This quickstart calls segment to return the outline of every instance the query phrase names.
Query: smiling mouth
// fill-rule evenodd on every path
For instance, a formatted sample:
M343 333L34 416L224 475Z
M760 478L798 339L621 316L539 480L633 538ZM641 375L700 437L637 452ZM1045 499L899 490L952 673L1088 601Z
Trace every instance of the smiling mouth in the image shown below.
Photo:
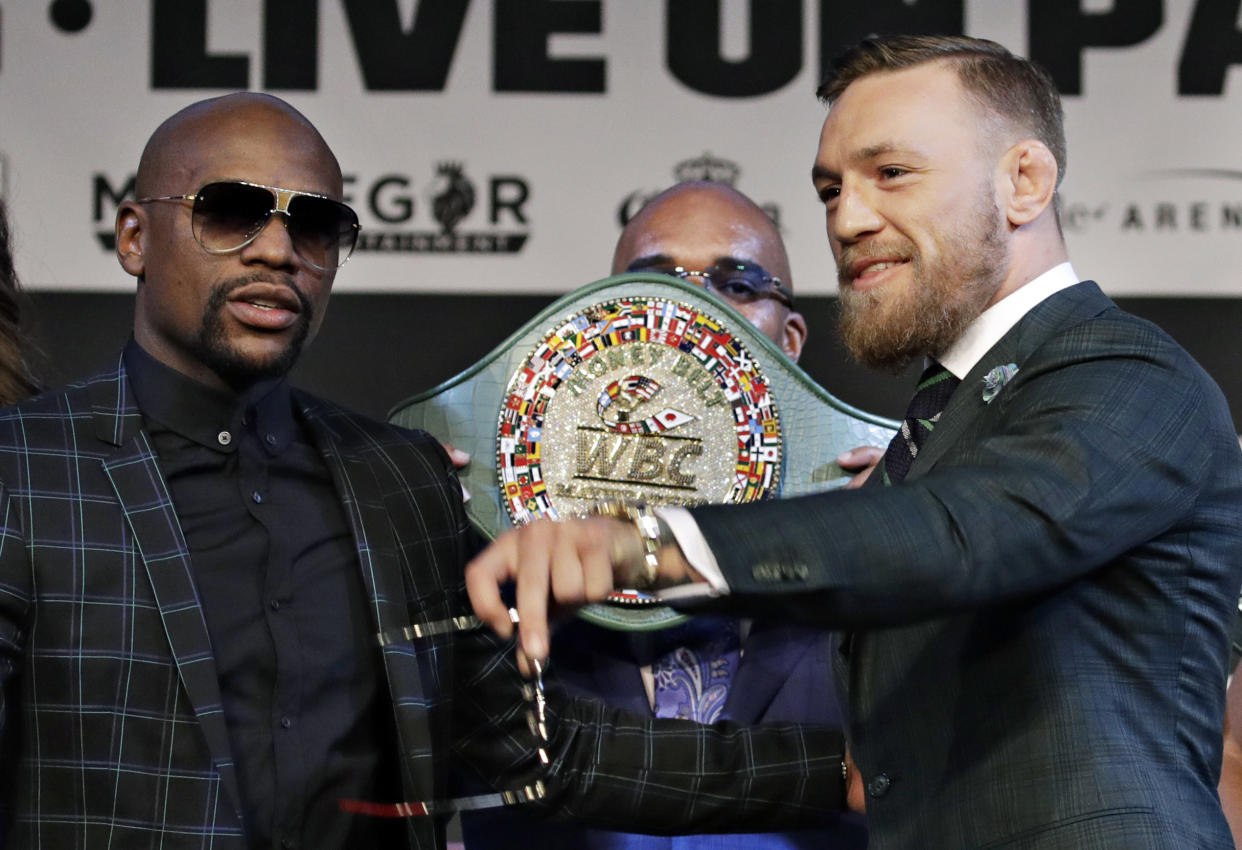
M862 274L879 271L902 264L899 262L880 262L872 265L863 270Z
M865 285L888 270L908 264L909 260L905 259L896 259L874 262L857 262L852 265L848 278L848 283Z

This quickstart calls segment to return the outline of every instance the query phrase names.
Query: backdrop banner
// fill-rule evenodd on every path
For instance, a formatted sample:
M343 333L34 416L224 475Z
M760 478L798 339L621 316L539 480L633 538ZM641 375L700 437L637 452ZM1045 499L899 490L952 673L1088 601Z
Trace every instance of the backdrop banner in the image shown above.
M14 217L20 275L30 288L127 291L134 285L110 260L115 206L130 191L141 145L159 121L192 100L247 88L277 93L308 114L337 151L364 228L359 251L337 278L342 291L556 293L603 275L620 224L651 194L678 179L706 177L733 183L771 211L787 237L799 292L831 295L836 281L809 175L824 110L813 95L825 65L843 44L871 31L939 31L993 38L1049 67L1066 99L1070 160L1062 191L1063 221L1076 269L1115 295L1238 295L1242 261L1242 125L1240 0L733 0L386 0L0 0L0 190Z

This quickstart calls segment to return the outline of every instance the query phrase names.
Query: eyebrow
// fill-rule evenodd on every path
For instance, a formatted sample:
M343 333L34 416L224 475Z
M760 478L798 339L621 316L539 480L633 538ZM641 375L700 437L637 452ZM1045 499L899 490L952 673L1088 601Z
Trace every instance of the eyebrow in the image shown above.
M680 265L672 256L665 254L653 254L637 258L627 265L627 269L644 268L661 265ZM711 265L735 265L756 266L763 267L756 260L728 255L716 256Z
M884 142L863 148L856 152L850 157L852 161L867 161L897 151L898 147L894 144L890 142Z
M636 258L626 266L627 270L639 268L644 268L657 265L668 265L673 264L673 258L665 254L652 254Z
M859 149L849 156L849 160L854 163L865 162L893 153L899 150L898 146L890 142L882 142ZM813 167L811 173L812 180L827 179L839 179L839 174L816 163Z
M837 173L816 163L812 168L811 173L812 181L827 180L834 180L840 178Z
M714 259L714 264L720 266L737 265L764 268L757 260L733 256L720 256Z

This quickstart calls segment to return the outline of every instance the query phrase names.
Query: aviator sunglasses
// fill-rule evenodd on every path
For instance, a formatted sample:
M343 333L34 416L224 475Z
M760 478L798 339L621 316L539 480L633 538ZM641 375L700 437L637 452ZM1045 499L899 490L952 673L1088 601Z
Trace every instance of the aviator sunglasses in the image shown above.
M759 264L742 261L719 261L701 270L693 270L671 263L640 260L627 267L626 272L651 272L670 275L683 279L699 278L705 288L732 302L747 304L766 298L774 299L793 309L793 294L784 286L779 278L770 274Z
M224 254L239 250L256 239L274 213L285 215L286 228L295 252L309 265L319 270L333 269L345 263L354 249L360 228L357 215L349 206L322 195L240 181L222 181L205 184L196 193L142 198L134 202L141 204L162 201L192 201L192 232L199 245L210 254Z

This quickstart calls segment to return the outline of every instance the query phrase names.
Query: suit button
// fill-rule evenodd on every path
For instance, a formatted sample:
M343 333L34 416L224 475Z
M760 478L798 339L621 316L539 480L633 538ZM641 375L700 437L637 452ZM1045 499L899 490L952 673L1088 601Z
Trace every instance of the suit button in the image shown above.
M874 798L879 798L884 796L888 791L891 785L891 781L886 773L881 773L876 776L868 783L867 790L870 796Z

